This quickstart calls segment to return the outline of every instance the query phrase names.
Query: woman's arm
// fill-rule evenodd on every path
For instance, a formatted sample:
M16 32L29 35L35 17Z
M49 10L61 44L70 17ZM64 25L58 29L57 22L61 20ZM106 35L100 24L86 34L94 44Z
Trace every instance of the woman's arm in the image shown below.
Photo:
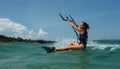
M69 24L75 29L80 32L82 30L78 27L80 26L71 20L68 20Z

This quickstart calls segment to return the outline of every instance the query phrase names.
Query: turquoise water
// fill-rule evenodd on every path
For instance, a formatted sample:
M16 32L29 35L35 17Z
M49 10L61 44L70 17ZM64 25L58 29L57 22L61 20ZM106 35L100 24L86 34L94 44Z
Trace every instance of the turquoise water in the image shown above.
M61 45L65 45L70 42L67 40L61 40L60 42L53 44L46 44L28 43L0 43L0 69L120 69L120 43L115 41L109 42L103 41L105 42L98 41L94 42L92 41L88 42L87 49L84 51L70 51L72 50L65 52L67 51L63 52L49 53L49 54L45 52L46 51L42 49L41 46L52 46L61 47Z

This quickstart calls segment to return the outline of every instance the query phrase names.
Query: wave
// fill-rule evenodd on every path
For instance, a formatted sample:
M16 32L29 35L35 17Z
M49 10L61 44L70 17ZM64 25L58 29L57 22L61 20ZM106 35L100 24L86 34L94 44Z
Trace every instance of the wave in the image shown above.
M96 40L90 40L92 41L88 41L87 48L87 49L96 50L103 50L110 49L108 50L112 51L120 49L120 45L119 41L113 40L98 40L94 41ZM76 39L69 38L65 39L67 38L58 38L56 41L58 42L54 44L54 46L60 48L58 47L63 47L69 45L72 41L76 41Z
M97 43L92 41L88 41L90 42L86 45L89 47L91 47L92 50L97 50L95 49L102 50L109 49L111 51L115 50L120 49L120 44L115 44L117 43L112 44L102 43Z

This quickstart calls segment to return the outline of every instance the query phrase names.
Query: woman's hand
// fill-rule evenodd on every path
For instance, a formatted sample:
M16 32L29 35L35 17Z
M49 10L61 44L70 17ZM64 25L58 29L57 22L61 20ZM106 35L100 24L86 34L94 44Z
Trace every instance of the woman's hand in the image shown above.
M75 22L74 24L73 20L68 20L68 21L71 26L75 26Z
M68 22L70 22L74 23L74 21L72 20L68 20Z

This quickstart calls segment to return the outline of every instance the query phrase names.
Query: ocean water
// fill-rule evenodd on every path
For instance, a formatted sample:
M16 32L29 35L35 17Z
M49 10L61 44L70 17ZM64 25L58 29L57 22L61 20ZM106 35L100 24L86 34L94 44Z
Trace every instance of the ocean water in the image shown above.
M50 46L61 47L66 45L74 39L60 39L58 43L52 44L47 44L29 43L20 42L14 43L0 43L0 69L120 69L120 41L118 40L110 40L94 41L90 41L88 42L86 50L82 51L71 51L73 50L68 51L52 53L46 53L46 51L40 47L43 46Z

